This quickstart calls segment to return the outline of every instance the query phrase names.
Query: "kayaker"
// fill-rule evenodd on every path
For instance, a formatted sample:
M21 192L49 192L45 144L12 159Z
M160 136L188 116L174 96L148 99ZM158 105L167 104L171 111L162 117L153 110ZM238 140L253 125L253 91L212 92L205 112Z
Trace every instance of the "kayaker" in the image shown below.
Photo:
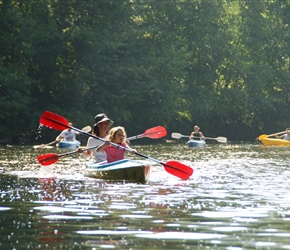
M119 126L117 127L111 128L110 132L109 130L108 140L101 145L97 148L97 152L105 152L107 156L107 161L108 163L118 161L124 159L126 151L120 148L118 148L110 144L111 142L119 145L122 147L130 149L134 154L136 152L136 150L129 147L129 146L126 142L127 136L124 127Z
M108 138L108 133L113 122L112 120L108 118L106 114L102 113L95 115L95 122L93 130L93 135L94 135L101 138L106 139ZM88 139L86 147L88 148L90 147L94 147L96 148L90 150L84 151L82 149L78 149L78 153L83 153L84 156L88 158L94 156L95 160L96 163L104 161L106 161L107 157L105 152L97 152L96 150L99 145L103 144L103 141L90 137Z
M68 141L72 141L76 140L76 135L80 133L78 132L77 132L71 129L72 128L68 128L64 130L57 136L55 141L59 142L59 141L63 140ZM73 124L72 123L68 123L69 126L73 126Z
M189 139L191 140L196 139L204 140L205 137L204 136L202 132L200 131L198 130L200 130L199 126L195 125L193 129L193 131L190 135Z
M290 141L290 128L286 128L286 133L280 136L277 136L277 134L274 135L275 137L281 139Z

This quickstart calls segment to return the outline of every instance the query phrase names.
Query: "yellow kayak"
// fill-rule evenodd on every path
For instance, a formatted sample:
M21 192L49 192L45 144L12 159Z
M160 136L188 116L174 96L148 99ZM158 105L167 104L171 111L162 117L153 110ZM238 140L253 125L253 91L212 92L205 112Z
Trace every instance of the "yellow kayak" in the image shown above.
M281 139L269 138L261 138L260 141L264 144L262 145L271 146L273 145L278 146L290 146L290 141Z

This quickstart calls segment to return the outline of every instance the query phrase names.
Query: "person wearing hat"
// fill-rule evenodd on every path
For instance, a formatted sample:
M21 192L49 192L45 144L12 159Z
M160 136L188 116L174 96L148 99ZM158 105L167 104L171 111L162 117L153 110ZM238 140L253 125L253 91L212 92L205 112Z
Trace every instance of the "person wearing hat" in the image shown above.
M95 122L93 130L93 134L98 137L105 139L107 139L108 133L113 122L112 120L108 118L106 114L102 113L95 116ZM83 153L85 157L90 157L94 156L95 157L95 161L96 163L104 161L106 161L107 157L105 152L97 152L96 149L99 146L104 143L102 141L92 137L90 137L87 142L87 148L90 147L95 147L95 148L90 150L84 151L80 149L79 148L78 152Z
M194 128L193 132L191 133L189 139L191 140L200 138L198 139L203 140L204 140L205 137L204 137L203 133L198 130L200 130L199 126L195 125Z

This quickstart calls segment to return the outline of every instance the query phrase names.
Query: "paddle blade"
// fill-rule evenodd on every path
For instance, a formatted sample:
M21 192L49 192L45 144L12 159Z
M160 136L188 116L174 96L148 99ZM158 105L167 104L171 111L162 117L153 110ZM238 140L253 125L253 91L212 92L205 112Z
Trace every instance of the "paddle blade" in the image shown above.
M164 167L167 172L182 179L187 179L192 175L194 170L190 167L179 162L172 160L170 161L165 162L167 163L161 163Z
M173 133L172 132L171 137L175 139L179 139L183 136L179 133Z
M221 143L227 143L227 138L225 137L217 137L216 140Z
M40 119L40 124L42 124L50 128L52 128L56 130L64 130L68 128L69 127L68 122L65 118L61 116L56 114L49 111L45 111L42 115Z
M51 153L47 154L41 155L37 157L38 160L41 165L46 166L51 165L57 162L59 157L58 155L53 153Z
M166 129L162 126L158 126L153 128L148 129L144 132L144 136L145 136L152 139L158 139L163 137L167 135L167 133Z
M86 126L81 129L81 130L87 133L91 132L92 129L91 126Z

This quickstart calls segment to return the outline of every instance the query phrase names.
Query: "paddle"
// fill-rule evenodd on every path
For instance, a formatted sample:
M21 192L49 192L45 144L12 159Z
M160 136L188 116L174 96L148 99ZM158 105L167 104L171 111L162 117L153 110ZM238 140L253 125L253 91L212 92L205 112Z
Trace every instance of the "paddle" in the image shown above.
M88 125L88 126L83 127L82 130L83 131L87 132L87 133L91 132L92 129L91 126Z
M36 145L33 146L34 149L42 148L53 144L59 142L55 140L51 142L46 144Z
M67 128L70 128L76 131L86 135L102 141L105 142L106 140L104 139L88 133L76 128L69 126L68 122L65 118L61 116L48 111L45 111L42 115L40 119L40 123L48 127L52 128L56 130L63 130ZM165 170L169 173L183 179L187 179L191 176L193 172L192 168L183 164L179 162L175 161L172 160L165 163L142 154L137 152L135 152L135 154L142 157L158 163L164 166ZM129 149L121 146L117 144L111 142L110 145L111 145L122 150L133 152Z
M279 135L286 133L286 131L281 131L283 132L280 132L268 135L267 134L263 134L258 137L259 140L267 138L272 136Z
M167 135L167 132L165 128L161 126L157 126L146 130L143 134L135 135L137 136L128 137L127 140L133 140L135 139L147 137L151 139L158 139L163 137Z
M216 137L218 138L205 137L205 139L210 139L215 140L221 143L227 143L227 138L225 137ZM190 136L183 135L179 133L173 133L172 132L171 137L175 139L179 139L183 137L187 137L187 138ZM200 138L198 137L193 137L196 138Z
M37 158L40 164L44 166L52 165L53 164L57 162L59 158L69 155L73 154L78 153L78 150L74 151L73 151L61 154L50 153L38 156ZM97 147L99 146L93 146L88 148L82 149L82 151L86 151Z

